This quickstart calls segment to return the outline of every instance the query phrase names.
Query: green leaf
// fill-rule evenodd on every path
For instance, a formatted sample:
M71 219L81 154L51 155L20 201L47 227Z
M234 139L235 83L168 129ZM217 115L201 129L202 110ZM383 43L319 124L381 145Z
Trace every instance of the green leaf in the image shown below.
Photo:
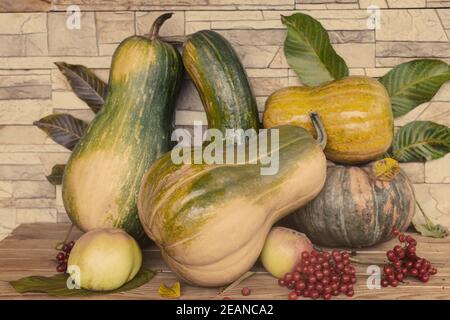
M96 113L101 109L108 92L108 85L100 79L87 67L80 65L74 65L63 62L55 62L55 64L58 68L66 77L75 94L82 100L87 103L90 108Z
M422 162L439 158L450 152L450 132L449 127L429 121L413 121L398 130L395 135L392 147L392 151L393 157L400 162L414 162L418 161Z
M93 291L82 289L71 289L67 288L67 284L68 274L58 274L50 277L38 276L33 276L24 278L10 282L11 286L20 294L34 292L45 293L50 296L69 297L97 295L101 295L122 292L137 288L145 284L155 276L156 272L148 269L142 268L133 279L119 288L111 291Z
M65 167L65 165L63 164L57 164L52 167L51 174L47 176L46 177L49 182L53 185L61 185L62 183L62 179Z
M417 231L423 236L428 237L439 238L443 238L449 235L449 230L445 227L439 224L434 225L431 227L426 224L419 224L414 221L413 220L413 225L416 230Z
M450 66L443 61L430 59L418 59L398 65L378 80L386 87L391 98L394 117L398 117L407 113L419 105L430 100L437 92L444 82L450 80Z
M45 132L56 142L70 150L74 150L73 149L81 137L87 129L88 125L87 123L68 114L60 114L56 113L45 117L33 123Z
M345 62L335 51L331 45L327 31L322 26L317 20L307 15L300 13L296 13L290 16L281 16L281 20L286 26L288 31L286 39L284 43L284 51L288 64L296 73L304 84L308 86L315 86L323 84L333 80L342 78L348 76L349 71Z

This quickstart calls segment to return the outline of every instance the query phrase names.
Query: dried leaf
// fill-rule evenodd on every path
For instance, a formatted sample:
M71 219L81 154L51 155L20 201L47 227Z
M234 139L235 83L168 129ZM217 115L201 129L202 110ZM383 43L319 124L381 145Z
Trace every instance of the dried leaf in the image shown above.
M177 280L171 287L167 287L166 285L162 283L159 288L158 290L158 294L162 297L169 298L179 298L181 294L181 291L180 284Z
M119 288L111 291L93 291L82 289L71 289L67 288L67 281L69 277L67 274L57 274L51 277L37 276L26 277L15 281L10 282L11 286L18 292L22 294L25 293L45 293L50 296L69 297L99 295L101 295L122 292L137 288L145 284L153 278L156 272L143 267L133 279Z
M245 273L240 277L232 283L226 287L222 288L219 294L220 295L222 295L227 292L233 289L238 286L241 282L254 275L256 273L252 271L248 271Z
M32 123L48 134L51 139L70 150L74 150L73 149L81 137L87 129L88 125L87 123L68 114L61 114L57 113L45 117Z
M388 157L377 161L372 165L372 171L376 178L383 181L390 181L394 179L400 171L400 168L398 163L395 159L391 158Z
M55 64L66 77L75 94L82 100L87 103L90 108L96 113L100 110L103 105L108 92L108 85L100 79L87 67L80 65L74 65L63 62L55 62Z
M57 164L52 167L52 169L50 175L46 176L47 180L53 185L61 185L62 183L62 179L65 167L65 165L63 164Z

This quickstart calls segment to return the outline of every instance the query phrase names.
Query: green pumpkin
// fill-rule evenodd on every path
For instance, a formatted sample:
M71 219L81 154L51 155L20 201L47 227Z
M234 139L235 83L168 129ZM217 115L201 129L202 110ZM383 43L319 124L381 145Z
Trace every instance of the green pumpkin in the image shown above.
M279 130L279 148L270 150L259 156L258 160L265 156L272 157L277 151L279 158L279 168L277 173L272 175L261 175L262 162L251 164L247 154L247 162L236 164L174 164L170 152L154 163L145 176L142 183L138 201L140 219L147 234L161 249L162 255L167 264L184 280L196 285L207 286L217 286L231 283L253 266L261 251L266 237L272 225L287 214L300 207L316 196L325 182L326 170L326 160L322 149L324 143L319 143L303 128L291 126L282 127L268 130L270 136L272 130ZM234 146L224 150L224 155L234 151ZM198 148L188 149L194 155ZM249 143L256 143L254 136ZM319 137L325 138L320 132Z
M392 181L382 181L373 176L371 164L360 167L354 166L328 166L326 184L322 190L316 198L298 211L290 215L284 220L283 224L305 233L315 244L332 247L345 247L354 248L371 246L392 238L391 232L394 227L403 231L407 229L410 224L415 212L415 200L413 187L406 175L401 169Z
M106 227L122 228L138 239L146 237L138 218L136 201L140 183L145 172L154 161L170 149L174 117L174 106L182 76L182 63L180 54L173 46L160 40L158 36L159 26L172 15L164 14L155 21L150 37L135 36L125 39L116 50L113 56L109 82L110 90L103 107L73 151L66 167L63 179L62 194L65 208L72 222L83 231Z

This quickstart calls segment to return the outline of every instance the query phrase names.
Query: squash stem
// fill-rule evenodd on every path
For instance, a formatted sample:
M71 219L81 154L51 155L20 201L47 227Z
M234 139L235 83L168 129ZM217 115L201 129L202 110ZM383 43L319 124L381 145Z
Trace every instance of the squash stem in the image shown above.
M167 13L163 14L156 19L151 27L149 34L149 39L152 40L159 39L159 32L160 28L164 22L172 17L173 13L171 12L169 13Z
M321 149L325 149L327 142L327 135L322 122L319 115L315 112L311 112L309 115L316 131L318 144L323 148Z

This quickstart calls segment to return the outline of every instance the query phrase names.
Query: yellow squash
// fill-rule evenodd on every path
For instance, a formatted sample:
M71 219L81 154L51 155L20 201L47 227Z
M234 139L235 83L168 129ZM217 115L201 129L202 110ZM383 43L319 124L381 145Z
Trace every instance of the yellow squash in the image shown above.
M294 86L281 89L273 93L267 100L263 118L264 128L270 128L285 124L301 126L314 135L314 129L308 114L313 111L317 112L321 118L328 136L328 141L325 151L327 158L335 162L352 164L368 162L382 156L391 144L393 135L393 119L390 98L383 85L371 78L363 76L351 76L316 87L306 87Z

